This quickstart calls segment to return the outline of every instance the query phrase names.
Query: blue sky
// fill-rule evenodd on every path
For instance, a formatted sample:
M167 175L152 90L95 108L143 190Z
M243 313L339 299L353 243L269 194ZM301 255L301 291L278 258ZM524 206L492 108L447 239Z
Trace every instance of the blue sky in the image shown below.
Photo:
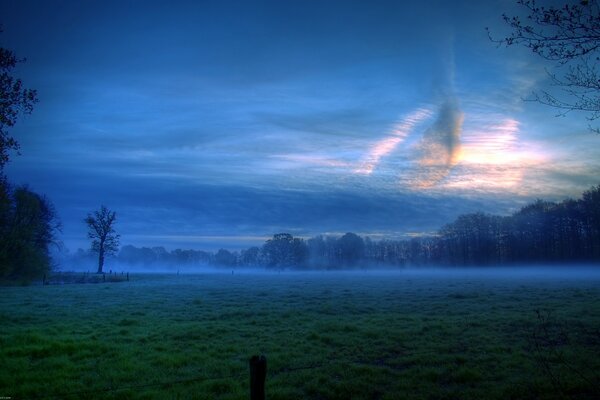
M117 211L122 244L215 249L219 247L240 248L262 242L267 236L284 231L303 236L351 231L377 238L429 234L461 213L480 211L506 214L537 197L560 199L576 195L598 182L600 137L589 132L584 114L555 118L555 110L521 100L532 91L548 86L546 64L522 48L498 48L487 39L486 26L499 36L506 32L500 15L520 12L513 1L354 2L350 1L197 1L192 2L110 1L99 2L3 0L0 4L3 30L0 43L28 60L16 71L28 86L38 90L40 101L32 115L21 119L12 132L22 145L22 156L15 156L6 171L10 179L46 194L53 201L63 221L63 241L70 250L87 246L83 218L102 203Z

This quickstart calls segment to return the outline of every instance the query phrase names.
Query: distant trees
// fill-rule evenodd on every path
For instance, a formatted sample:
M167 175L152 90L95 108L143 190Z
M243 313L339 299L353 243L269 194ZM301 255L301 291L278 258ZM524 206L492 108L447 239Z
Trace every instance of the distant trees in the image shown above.
M511 216L502 217L482 214L472 214L460 217L454 222L440 230L436 243L438 253L435 260L443 264L456 265L474 265L563 262L587 262L600 260L600 186L596 186L583 193L582 199L576 200L570 199L557 203L538 200L525 206Z
M241 251L239 263L243 266L255 267L260 265L262 261L261 252L260 248L254 246Z
M443 227L439 232L438 239L435 244L437 248L438 253L437 257L457 265L480 265L497 264L503 261L501 246L503 240L502 227L503 218L482 213L475 213L460 216L456 221Z
M58 243L56 236L60 229L60 224L52 203L46 198L31 191L25 186L12 188L4 178L0 178L0 279L28 279L40 278L51 269L52 265L50 254L50 246Z
M221 266L232 267L236 265L236 256L228 250L220 248L217 252L214 257L214 260L216 264Z
M92 239L92 250L98 254L98 266L97 273L102 273L106 256L115 254L119 246L119 236L115 231L114 226L116 219L116 212L108 210L103 204L100 209L92 214L88 214L87 218L84 220L88 227L88 238Z
M505 46L521 45L547 60L555 62L555 69L549 73L553 86L560 88L558 92L541 91L533 93L533 100L558 109L564 114L573 111L585 111L588 115L588 119L593 120L600 118L600 72L597 67L600 54L600 8L597 0L567 1L561 6L541 6L534 0L519 0L518 4L522 5L528 14L525 18L503 15L504 20L512 31L507 37L494 41ZM599 128L593 128L595 132L600 132Z
M267 267L276 268L299 267L304 266L308 255L308 250L306 245L302 239L298 238L294 238L291 234L285 233L274 234L273 238L268 240L263 246L262 251L264 255Z
M144 247L124 246L116 257L119 263L153 268L158 267L189 268L213 266L230 268L261 267L272 269L332 269L398 268L410 266L443 266L454 267L573 262L600 262L600 184L584 192L580 199L568 199L558 203L538 200L526 205L512 215L500 216L480 212L462 215L433 234L396 240L386 239L377 241L349 232L340 236L327 236L319 235L305 240L286 233L280 233L267 240L262 247L255 246L238 252L220 249L215 253L196 250L177 250L168 251L161 247ZM73 255L75 263L89 256L86 252L80 251ZM2 197L0 192L0 210L4 209ZM0 220L6 214L0 213Z
M353 233L347 233L337 240L337 245L339 252L340 265L348 267L354 267L358 263L364 259L364 242L361 237Z
M214 259L214 255L206 251L177 249L169 251L162 247L138 247L131 245L126 245L121 247L117 254L115 254L115 260L118 264L136 267L157 268L174 267L172 268L189 267L201 267L209 265ZM89 264L91 254L79 249L71 258L71 260L66 260L66 262L74 265Z
M444 226L434 235L401 240L386 239L379 241L363 238L353 233L347 233L341 237L317 236L304 241L297 238L303 256L298 258L296 249L291 245L293 237L288 234L278 234L266 242L262 249L268 266L284 268L311 268L322 269L418 266L434 265L439 266L476 266L539 263L600 261L600 185L583 192L582 198L577 200L569 199L558 203L536 200L509 216L500 216L481 213L473 213L460 216L453 222Z
M308 253L309 257L308 262L308 267L312 268L325 269L353 268L359 266L361 262L365 261L366 251L365 241L359 236L353 233L347 233L338 238L329 236L325 237L321 235L311 238L307 240Z
M577 214L574 213L576 218L575 222L582 227L581 228L579 240L584 253L589 255L596 260L600 260L600 184L583 193L582 199L578 201Z
M321 269L327 268L330 264L331 256L331 252L332 246L328 246L325 239L322 235L316 236L307 240L309 263L312 268Z

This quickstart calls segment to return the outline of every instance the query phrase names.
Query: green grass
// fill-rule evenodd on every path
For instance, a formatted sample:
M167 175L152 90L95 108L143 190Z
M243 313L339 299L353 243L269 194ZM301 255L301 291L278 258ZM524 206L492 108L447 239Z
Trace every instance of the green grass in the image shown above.
M130 282L0 288L0 395L14 398L119 399L248 399L248 358L254 354L265 354L268 360L267 399L483 399L591 398L599 395L593 379L600 369L600 283L597 279L569 280L421 276L412 274L348 274L314 273L306 275L288 273L271 275L217 274L185 276L133 275ZM532 333L540 332L536 309L549 316L546 335L533 342ZM539 356L550 368L554 382L539 361Z

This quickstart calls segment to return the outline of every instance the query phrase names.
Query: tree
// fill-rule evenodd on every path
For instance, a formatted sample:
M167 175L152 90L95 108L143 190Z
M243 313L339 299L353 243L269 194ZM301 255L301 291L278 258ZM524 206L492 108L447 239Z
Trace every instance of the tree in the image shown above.
M307 244L309 257L309 263L312 268L326 268L328 265L327 253L326 244L324 239L322 235L317 236L307 240Z
M98 268L97 273L102 273L105 257L116 253L118 249L120 236L115 231L114 226L116 219L116 212L110 210L102 204L100 210L88 215L84 221L88 226L88 238L92 239L92 250L98 253Z
M11 75L17 64L26 60L17 58L13 51L0 47L0 171L2 171L5 165L9 160L9 154L10 150L19 151L19 143L8 133L8 129L14 126L19 115L23 113L28 114L33 111L33 106L37 101L37 91L24 88L21 79L16 78Z
M260 248L254 246L242 251L240 257L242 265L247 266L258 266L261 260L260 257Z
M359 236L353 233L347 233L338 239L338 246L340 254L341 262L343 266L354 266L363 259L364 255L364 248L365 248L363 239Z
M229 251L225 249L222 248L218 250L218 251L215 255L215 262L217 265L231 267L231 266L235 266L236 262L236 258L234 254L233 254Z
M52 261L50 255L50 245L59 243L56 239L56 234L61 228L53 206L46 198L31 191L26 187L11 188L3 177L0 181L0 278L21 279L41 278L43 274L49 272L52 266Z
M583 210L585 220L585 224L589 246L588 244L589 251L592 257L597 260L600 259L600 185L599 185L588 189L590 190L584 192L581 200L580 200Z
M294 238L291 234L285 233L274 234L273 239L270 239L263 245L262 250L267 262L267 266L279 268L292 267L299 267L304 265L308 257L308 248L302 239L298 238Z
M26 60L17 58L13 51L0 47L0 277L12 279L30 279L49 272L52 266L50 254L50 244L58 244L56 234L61 228L52 203L45 197L32 192L26 187L12 188L3 173L4 167L9 160L10 151L19 151L19 144L8 132L15 124L20 114L30 114L33 110L33 106L37 101L37 91L24 88L22 81L12 75L17 64Z
M492 38L497 44L507 46L522 45L543 58L555 63L554 70L548 72L553 85L559 89L551 92L543 90L533 93L531 100L559 109L561 116L575 110L586 112L590 121L600 118L600 72L597 67L600 56L600 8L597 0L584 0L576 4L568 3L561 7L547 6L539 6L535 0L519 0L518 4L526 8L527 18L503 15L503 19L512 31L507 37L497 40ZM594 131L600 134L600 128L589 127Z

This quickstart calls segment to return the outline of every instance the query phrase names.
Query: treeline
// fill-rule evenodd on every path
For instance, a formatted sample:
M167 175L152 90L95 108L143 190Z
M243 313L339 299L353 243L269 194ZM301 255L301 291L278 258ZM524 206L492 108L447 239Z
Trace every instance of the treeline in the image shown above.
M461 216L454 222L441 229L438 237L433 240L430 258L451 265L476 265L530 263L589 262L600 261L600 185L587 190L578 201L570 199L557 203L538 200L524 207L511 216L503 217L478 213Z
M274 269L327 269L376 268L416 266L471 266L600 261L600 185L587 190L579 200L566 200L557 203L538 200L522 208L511 216L499 216L481 213L462 215L453 222L443 227L434 235L403 240L374 240L351 233L338 237L320 235L309 239L298 238L286 233L276 234L260 247L252 247L238 252L221 249L214 253L194 250L179 250L167 251L163 247L139 248L132 246L123 246L114 261L119 264L150 267L155 266L191 267L208 266L232 268L255 267ZM81 262L90 257L90 253L80 250L75 255Z
M347 234L338 239L318 237L307 240L305 244L308 255L298 267L334 268L360 265L371 266L476 266L545 263L600 262L600 185L585 192L579 200L568 199L559 203L537 200L509 216L501 216L479 213L463 215L440 229L435 235L404 240L392 240L372 241L368 238L361 238L353 234Z
M160 268L167 267L200 267L214 264L214 255L208 252L196 250L187 250L177 249L172 251L168 251L163 247L136 247L131 245L121 246L121 248L115 256L111 257L107 263L107 271L120 269L120 267L142 267L152 269L152 267ZM70 268L78 270L85 269L91 271L95 271L98 263L97 255L91 250L78 249L76 252L62 259L63 268Z
M153 247L137 247L130 245L124 245L107 263L107 273L111 270L118 271L129 268L154 270L167 268L172 269L189 269L215 266L224 267L250 266L255 267L261 265L260 248L254 247L240 252L221 249L215 253L200 250L182 249L177 249L170 251L161 246ZM78 249L75 253L62 257L61 262L63 269L83 270L94 271L97 266L97 255L91 250Z
M33 192L24 186L14 187L9 184L5 177L0 176L0 280L27 280L40 277L51 269L52 263L50 252L52 244L57 244L56 235L60 227L54 208L45 197Z

